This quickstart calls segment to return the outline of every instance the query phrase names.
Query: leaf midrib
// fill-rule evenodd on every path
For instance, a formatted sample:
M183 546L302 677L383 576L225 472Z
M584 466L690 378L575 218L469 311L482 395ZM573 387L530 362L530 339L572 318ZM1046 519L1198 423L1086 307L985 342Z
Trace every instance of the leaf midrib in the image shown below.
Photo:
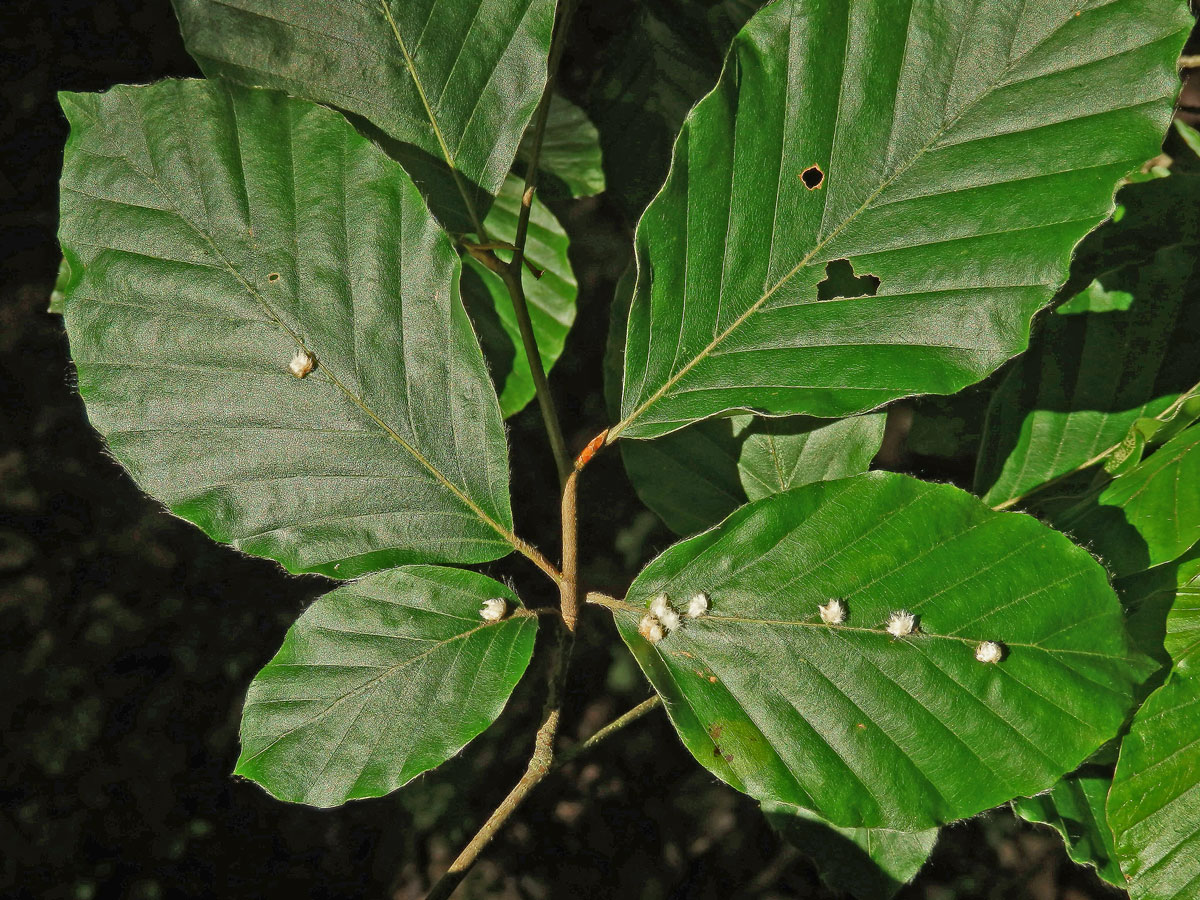
M463 181L463 175L459 170L429 100L422 81L418 74L415 64L388 5L388 0L379 0L380 7L388 23L431 125L438 143L471 219L476 229L477 236L481 242L486 242L488 238L486 230L472 198Z
M790 270L786 273L757 300L683 367L632 412L610 428L605 443L612 443L651 406L659 401L694 367L702 361L746 320L757 312L776 292L809 264L821 250L862 214L880 195L917 162L967 113L1004 85L1004 81L1018 63L1057 34L1069 20L1068 18L1008 63L1003 72L998 75L996 81L940 127L934 135L886 179L852 212L821 240ZM1044 73L1033 79L1045 77ZM687 118L692 121L692 113Z
M263 748L244 760L239 760L238 769L260 757L285 738L327 717L334 708L350 698L362 694L377 682L392 676L397 672L461 639L468 638L488 628L503 626L517 619L536 618L536 613L519 607L511 613L508 619L497 622L483 622L467 630L440 641L433 646L414 656L385 667L377 674L340 695L332 698L320 698L328 703L313 717L281 734ZM309 663L277 664L271 663L263 671L286 666L309 668ZM298 698L279 698L285 701L294 700ZM386 637L410 638L399 635Z

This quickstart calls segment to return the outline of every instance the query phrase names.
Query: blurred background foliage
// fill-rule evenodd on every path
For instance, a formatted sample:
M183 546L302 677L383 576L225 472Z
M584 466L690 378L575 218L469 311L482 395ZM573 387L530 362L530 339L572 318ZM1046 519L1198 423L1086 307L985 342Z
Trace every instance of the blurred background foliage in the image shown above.
M289 623L330 582L286 576L275 564L238 555L163 512L105 455L74 391L62 323L44 311L57 270L57 179L66 127L54 93L199 74L184 50L167 0L7 0L0 8L0 603L0 895L43 900L388 896L415 900L505 793L523 768L543 688L532 669L499 722L455 759L392 796L324 812L275 802L255 786L232 778L240 708L249 679L275 652ZM809 862L774 834L754 802L719 784L688 756L661 714L655 713L547 781L516 816L457 895L464 898L831 898ZM600 125L612 184L623 194L553 205L572 236L572 261L580 282L579 316L553 377L562 413L576 449L607 423L600 384L609 299L630 255L630 222L661 179L628 154L630 111L621 101L635 83L657 112L642 161L665 170L673 130L691 102L717 78L723 45L751 4L737 0L608 0L584 4L568 52L562 86ZM931 860L901 898L1097 898L1120 896L1067 858L1057 834L1000 810L944 830ZM614 452L595 461L583 483L581 540L588 586L620 594L644 561L674 541L668 529L638 503ZM883 456L888 467L969 486L989 383L956 397L922 399L893 409ZM588 610L573 670L565 741L578 741L649 693L603 612ZM554 555L558 503L536 405L510 421L518 530ZM550 601L540 580L518 560L488 566L491 575L513 578L531 606ZM667 57L654 57L642 42L647 28L666 35ZM1200 84L1186 88L1181 115L1200 119ZM635 77L615 70L613 53L638 62Z

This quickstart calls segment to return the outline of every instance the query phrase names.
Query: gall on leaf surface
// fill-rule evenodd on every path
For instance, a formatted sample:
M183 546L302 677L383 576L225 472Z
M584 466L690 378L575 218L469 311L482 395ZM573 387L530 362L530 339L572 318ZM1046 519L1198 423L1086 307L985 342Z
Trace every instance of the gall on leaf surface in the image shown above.
M1065 537L1023 514L994 512L964 491L889 473L872 473L811 484L743 506L716 528L674 545L646 567L613 611L621 635L661 697L676 729L693 756L719 778L756 798L801 805L838 826L921 830L978 813L1010 799L1043 791L1117 733L1133 704L1134 690L1155 666L1131 648L1119 604L1099 563ZM702 590L710 596L711 610L652 645L637 633L649 599L663 591L674 600ZM899 609L915 615L914 633L895 639L885 627ZM818 608L839 597L847 609L844 625L823 625ZM974 655L984 639L1003 644L1003 661L981 664Z
M241 726L242 751L234 773L254 780L278 799L324 807L388 793L451 757L496 720L531 659L538 620L507 587L478 573L435 566L409 566L372 574L320 597L291 627L278 654L255 676L248 691ZM504 601L506 616L489 620L480 612L494 600Z
M628 326L621 418L608 437L654 438L728 409L841 418L907 395L954 392L981 378L1025 347L1031 319L1066 278L1072 249L1111 212L1116 182L1157 152L1178 88L1175 62L1193 21L1180 0L1049 0L1042 2L780 0L759 12L735 38L717 87L691 111L676 142L671 174L636 229L638 281ZM818 299L827 263L842 259L880 281L873 297ZM826 174L819 190L810 190L801 176L815 164Z
M497 399L458 292L460 259L405 172L333 111L271 91L193 80L61 96L72 130L65 153L59 237L73 271L84 273L66 303L65 323L88 417L142 488L214 538L249 553L277 560L291 572L317 572L340 577L417 562L482 562L503 556L513 548L506 445ZM298 352L310 354L314 366L299 380L288 368Z

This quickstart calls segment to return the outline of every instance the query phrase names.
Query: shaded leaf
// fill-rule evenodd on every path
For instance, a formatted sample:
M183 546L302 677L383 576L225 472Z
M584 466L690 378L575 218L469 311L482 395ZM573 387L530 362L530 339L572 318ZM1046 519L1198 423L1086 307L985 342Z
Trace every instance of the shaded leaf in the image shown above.
M913 879L927 860L937 839L938 829L908 832L876 828L837 828L804 808L782 803L765 802L761 805L769 822L789 842L812 860L825 883L833 890L861 900L888 900L905 884Z
M587 26L591 35L620 22L603 50L584 105L599 129L609 193L632 220L636 220L667 175L673 141L690 108L715 85L730 40L761 4L762 0L637 0L621 12L613 2L597 8Z
M253 779L279 799L325 807L358 798L382 796L450 758L496 719L525 670L533 652L537 619L507 587L478 573L432 566L412 566L376 573L320 597L291 627L278 654L258 673L249 687L241 727L242 750L234 773ZM479 614L485 600L500 598L508 604L508 616L497 622L485 622Z
M290 571L317 571L345 577L406 562L489 561L512 550L506 447L499 411L477 342L458 296L459 259L404 171L331 111L272 92L200 81L169 81L146 87L117 87L104 94L63 94L62 102L72 126L64 163L60 239L72 267L85 273L66 306L65 321L88 417L144 489L218 540L283 563Z
M1108 816L1129 893L1136 900L1183 900L1195 897L1200 878L1200 724L1200 603L1194 588L1180 595L1167 618L1167 644L1176 665L1166 683L1152 694L1135 716L1129 733L1124 739L1108 802Z
M1011 501L1047 482L1088 464L1127 439L1129 444L1112 456L1112 468L1139 460L1146 441L1159 427L1149 423L1171 406L1198 381L1194 361L1200 353L1200 308L1192 301L1200 287L1200 266L1195 262L1200 245L1200 177L1174 176L1165 180L1129 186L1118 195L1127 210L1120 222L1107 224L1083 244L1092 267L1103 267L1090 285L1045 319L1028 353L1015 363L992 400L976 476L976 488L991 505ZM1188 424L1186 413L1177 423Z
M1063 836L1070 859L1080 864L1092 866L1100 877L1111 884L1123 887L1124 881L1116 856L1112 833L1106 818L1105 805L1113 775L1112 762L1107 765L1089 763L1059 781L1047 792L1031 798L1019 798L1012 803L1014 811L1027 821L1050 825Z
M460 174L462 191L477 207L486 208L486 195L498 192L513 161L521 136L543 92L556 0L457 0L451 5L432 0L359 0L337 4L303 0L283 4L272 0L173 0L188 51L208 76L222 76L252 86L272 87L362 116L394 140L410 145L412 152L401 154L403 162L428 195L443 164Z
M781 0L758 13L735 39L718 87L694 108L680 132L668 181L639 223L636 241L639 277L630 317L621 420L608 437L654 438L694 421L732 409L837 417L872 409L895 397L921 393L951 393L987 374L1026 345L1030 319L1066 277L1072 248L1113 209L1112 190L1119 179L1157 150L1178 88L1174 61L1192 20L1176 0L1130 0L1118 3L977 4L966 0L930 5ZM817 301L817 289L830 264L843 259L881 281L874 297ZM819 187L809 187L802 176L815 165L825 175ZM900 22L908 38L894 40Z
M744 503L814 481L835 479L867 471L882 442L886 415L875 414L839 420L824 420L805 417L770 418L739 416L703 421L653 442L623 442L621 449L626 469L641 500L679 534L686 535L711 527Z
M1194 426L1177 435L1133 469L1110 481L1104 479L1078 499L1070 495L1043 502L1040 507L1041 514L1057 528L1070 534L1102 558L1114 576L1125 576L1177 559L1200 539L1200 426Z
M575 277L568 257L569 240L561 224L545 206L535 199L532 207L524 257L542 272L540 279L526 269L523 273L526 298L543 366L548 370L558 359L575 316L577 289ZM523 408L536 394L513 309L512 300L500 277L469 256L463 258L462 298L478 332L488 366L499 393L502 414L507 418ZM524 181L510 175L486 218L486 227L492 238L510 242L515 239Z
M1027 515L994 512L961 490L880 472L829 482L817 482L743 506L718 527L667 549L640 574L613 613L623 638L663 699L676 730L698 761L727 783L759 799L800 804L837 825L922 830L1048 788L1117 732L1131 706L1134 687L1154 668L1131 651L1116 598L1101 567L1084 551ZM695 590L708 593L712 610L652 645L637 630L652 597L662 590L681 605ZM897 609L918 615L918 633L896 640L884 628ZM849 613L843 625L822 625L817 606L840 597ZM1003 659L992 664L976 661L977 645L985 640L1003 643Z
M539 162L539 192L541 196L560 199L592 196L605 191L605 178L601 160L601 151L598 132L583 110L558 94L552 96ZM532 139L531 129L527 131L518 150L518 159L526 164L530 158ZM516 170L524 176L524 165L519 165Z

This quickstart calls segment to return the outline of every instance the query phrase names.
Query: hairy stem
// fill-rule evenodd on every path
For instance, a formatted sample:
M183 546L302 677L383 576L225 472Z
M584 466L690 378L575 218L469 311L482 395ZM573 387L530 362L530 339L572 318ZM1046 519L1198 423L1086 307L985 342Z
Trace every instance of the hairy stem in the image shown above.
M549 659L550 683L541 723L536 735L533 753L521 778L430 891L426 900L446 900L461 882L481 852L531 791L549 772L554 762L554 743L560 719L579 609L579 599L577 568L577 526L576 501L578 473L571 471L565 482L562 499L562 531L563 555L560 580L560 613L562 625L557 631L555 642Z
M531 146L512 257L505 272L501 273L511 298L525 354L528 360L540 409L545 425L561 483L565 483L572 467L555 405L533 330L523 285L524 252L527 240L532 203L537 184L538 170L550 104L576 0L562 0L559 15L549 53L546 84L534 118Z

